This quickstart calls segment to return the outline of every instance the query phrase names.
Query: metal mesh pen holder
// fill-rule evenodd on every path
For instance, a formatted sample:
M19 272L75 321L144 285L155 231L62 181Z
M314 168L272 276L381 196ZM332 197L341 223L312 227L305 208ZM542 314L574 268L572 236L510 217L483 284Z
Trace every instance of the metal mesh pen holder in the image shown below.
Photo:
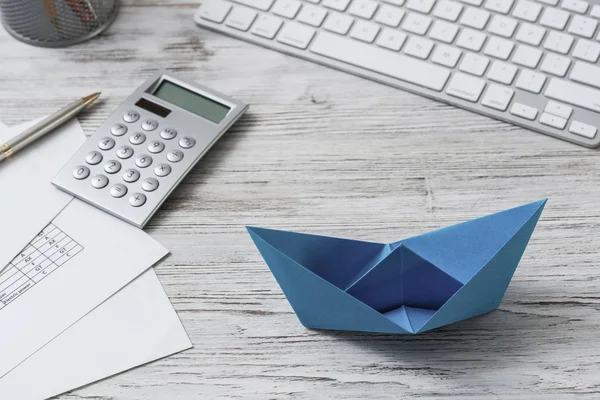
M0 10L3 24L10 34L22 41L36 46L47 47L63 47L84 41L100 33L110 25L116 16L120 0L0 0Z

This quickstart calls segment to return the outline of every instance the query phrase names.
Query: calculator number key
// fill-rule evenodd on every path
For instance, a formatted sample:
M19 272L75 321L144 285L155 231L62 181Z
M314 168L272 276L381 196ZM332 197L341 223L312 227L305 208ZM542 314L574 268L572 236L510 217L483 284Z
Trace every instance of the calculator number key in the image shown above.
M151 165L153 161L152 157L144 154L137 158L135 162L137 166L141 168L145 168Z
M164 177L170 174L171 172L171 168L169 165L165 164L160 164L158 165L157 165L154 171L156 175L160 177Z
M106 151L111 149L115 146L115 142L114 139L107 137L105 137L101 139L98 144L99 149Z
M167 160L173 163L176 163L182 160L184 156L183 152L178 150L171 150L171 151L167 153Z
M137 181L140 177L140 172L134 169L128 169L123 175L123 180L128 183L132 183Z
M158 126L159 125L157 121L155 120L150 119L145 121L142 124L142 129L146 131L151 131L155 130Z
M105 172L109 174L113 174L119 172L121 168L121 163L115 160L110 160L105 164L104 168Z
M126 195L128 190L126 186L122 184L119 183L111 187L110 192L111 196L115 198L120 198Z
M157 179L153 178L147 178L142 184L142 189L147 192L151 192L155 190L159 187L159 183Z
M127 146L122 146L117 152L117 156L121 159L127 159L131 157L134 153L133 149L131 147Z
M94 188L98 189L102 189L108 185L109 181L107 177L103 175L97 175L92 179L91 184Z
M73 172L73 177L78 180L82 180L87 178L90 174L90 169L84 166L78 166Z
M123 120L128 123L132 123L138 121L140 117L140 114L136 111L133 110L126 112L123 117Z
M187 149L192 148L196 143L195 139L191 137L187 137L187 136L180 139L179 142L180 147Z
M143 194L139 193L135 193L129 198L129 202L131 206L135 207L139 207L146 203L146 196Z
M116 123L118 124L113 125L111 129L111 134L118 137L123 136L128 130L127 126L124 125L120 123Z
M100 163L103 159L103 157L101 153L97 151L90 151L86 157L86 162L90 165L96 165Z
M164 143L160 141L152 141L148 146L148 151L155 154L163 151L165 147Z
M130 143L135 145L139 145L145 142L146 138L146 135L138 132L139 133L134 133L129 139Z
M162 130L160 134L161 138L166 140L170 140L176 137L177 135L177 130L176 130L172 128L166 128Z

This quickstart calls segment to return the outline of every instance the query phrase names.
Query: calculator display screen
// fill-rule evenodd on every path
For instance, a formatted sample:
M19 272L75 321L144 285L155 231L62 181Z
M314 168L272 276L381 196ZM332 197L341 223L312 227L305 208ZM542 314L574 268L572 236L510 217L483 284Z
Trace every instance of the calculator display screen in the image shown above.
M230 110L230 108L213 100L194 92L179 86L164 79L154 92L153 95L157 97L215 123L219 123L223 120Z

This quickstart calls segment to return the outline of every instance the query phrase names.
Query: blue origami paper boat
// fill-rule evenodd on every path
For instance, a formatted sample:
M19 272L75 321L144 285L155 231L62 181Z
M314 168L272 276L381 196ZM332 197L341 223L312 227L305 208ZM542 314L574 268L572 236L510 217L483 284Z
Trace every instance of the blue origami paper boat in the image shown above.
M302 324L308 328L406 334L416 334L491 311L498 307L534 230L546 202L543 200L389 244L375 243L252 227L247 227L248 231Z

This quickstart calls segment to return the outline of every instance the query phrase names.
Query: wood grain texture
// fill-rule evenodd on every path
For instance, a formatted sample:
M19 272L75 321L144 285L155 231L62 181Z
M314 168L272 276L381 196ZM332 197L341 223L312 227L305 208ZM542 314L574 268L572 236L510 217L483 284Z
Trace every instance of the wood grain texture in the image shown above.
M152 399L156 400L241 398L262 399L396 399L401 398L600 399L600 275L599 246L600 153L564 142L203 30L194 25L191 16L198 3L191 1L128 0L114 25L99 38L79 46L54 51L21 45L0 29L0 118L12 125L49 113L76 96L102 89L104 102L79 119L90 134L129 93L157 69L166 67L252 104L249 113L215 146L179 187L146 229L150 234L173 252L156 270L195 345L194 349L59 397L63 400ZM413 337L312 331L302 327L245 231L246 224L377 241L392 241L546 197L550 200L500 308L484 316Z

